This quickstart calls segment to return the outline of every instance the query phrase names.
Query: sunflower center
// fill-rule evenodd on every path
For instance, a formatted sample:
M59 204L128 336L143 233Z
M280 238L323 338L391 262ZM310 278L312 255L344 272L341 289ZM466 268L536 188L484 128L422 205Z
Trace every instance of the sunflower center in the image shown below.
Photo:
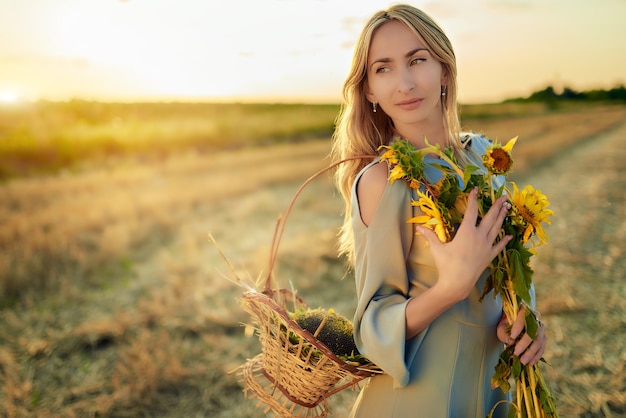
M534 221L535 215L533 211L528 208L524 205L522 205L519 209L519 214L524 220L526 222L529 224L534 225Z
M512 160L509 155L505 150L498 148L491 150L491 156L495 162L493 164L494 168L500 171L505 172L509 170L512 164Z

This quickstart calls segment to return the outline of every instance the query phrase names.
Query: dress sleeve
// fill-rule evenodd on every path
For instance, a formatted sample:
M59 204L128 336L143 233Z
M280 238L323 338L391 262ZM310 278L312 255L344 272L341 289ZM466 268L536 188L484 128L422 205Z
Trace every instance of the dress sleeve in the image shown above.
M411 191L404 181L398 180L391 184L388 183L369 226L365 226L361 220L355 184L352 191L353 223L355 250L355 277L358 301L354 319L354 337L359 351L393 378L397 388L408 384L410 376L408 367L419 347L426 331L408 341L406 339L406 324L405 311L409 298L410 280L407 267L407 261L414 234L413 226L406 222L412 215Z

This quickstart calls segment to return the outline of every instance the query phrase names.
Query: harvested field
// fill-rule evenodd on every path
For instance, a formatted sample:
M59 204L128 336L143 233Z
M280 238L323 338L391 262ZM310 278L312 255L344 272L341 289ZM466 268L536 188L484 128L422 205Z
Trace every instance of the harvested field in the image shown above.
M304 179L327 163L328 139L215 152L183 152L155 160L126 159L65 173L10 180L0 186L0 368L0 415L12 417L98 416L103 417L259 417L253 401L244 400L237 377L228 373L259 351L258 340L246 336L241 323L248 320L236 302L241 290L227 279L228 269L206 237L211 232L240 275L256 278L265 271L274 223ZM595 417L626 416L626 382L624 378L626 317L622 280L626 274L624 258L625 219L626 107L599 108L504 119L471 120L467 127L504 142L516 134L520 138L514 152L517 182L534 184L549 196L555 213L548 246L541 247L536 265L539 307L551 332L545 374L555 391L562 417ZM292 282L311 305L329 307L350 316L355 305L353 284L335 250L335 233L341 221L341 202L327 177L312 183L298 203L288 223L279 254L278 278ZM356 394L347 390L331 400L336 417L344 416Z

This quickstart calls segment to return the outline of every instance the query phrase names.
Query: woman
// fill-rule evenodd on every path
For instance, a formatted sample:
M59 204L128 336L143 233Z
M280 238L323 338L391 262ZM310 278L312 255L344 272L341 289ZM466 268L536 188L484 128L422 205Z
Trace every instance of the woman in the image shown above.
M335 176L346 203L346 215L341 238L341 249L354 263L358 302L354 320L354 337L360 352L383 369L385 374L372 378L362 390L352 411L352 417L434 417L484 417L506 396L500 389L490 390L490 379L504 344L515 344L515 352L524 364L534 364L541 358L547 340L542 326L533 341L524 331L523 314L509 329L498 298L488 295L480 302L489 263L503 249L511 237L496 238L510 205L502 196L477 225L476 192L471 193L464 219L454 238L442 244L432 230L405 222L416 214L410 200L418 198L404 181L388 182L388 165L377 159L372 162L356 160L341 165ZM449 40L435 22L421 10L406 5L397 5L373 15L357 40L351 69L344 85L344 103L333 141L333 158L338 160L354 156L376 154L379 147L400 136L419 148L425 147L425 141L445 147L452 146L459 161L478 164L488 142L483 136L467 135L462 143L458 118L455 56ZM427 182L438 181L437 169L428 165L426 172ZM493 416L507 416L507 403L500 403Z

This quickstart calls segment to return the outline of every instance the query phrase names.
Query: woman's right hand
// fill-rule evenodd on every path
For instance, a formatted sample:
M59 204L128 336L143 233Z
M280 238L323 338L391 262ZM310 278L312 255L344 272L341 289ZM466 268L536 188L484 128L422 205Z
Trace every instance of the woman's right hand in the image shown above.
M500 340L507 345L515 345L514 354L520 357L520 362L524 365L528 364L533 365L540 361L547 345L547 337L545 329L545 324L540 320L541 316L539 312L532 310L538 322L538 326L534 339L526 331L525 322L526 306L522 306L513 323L509 326L507 318L503 313L497 327L497 335Z
M429 245L438 271L438 281L436 285L455 299L460 300L467 298L478 279L491 262L505 247L513 236L507 235L497 242L495 242L508 211L511 207L505 195L497 199L477 226L478 212L477 191L475 187L470 193L464 218L455 236L450 242L442 243L433 231L421 225L416 225L415 230L425 238Z

